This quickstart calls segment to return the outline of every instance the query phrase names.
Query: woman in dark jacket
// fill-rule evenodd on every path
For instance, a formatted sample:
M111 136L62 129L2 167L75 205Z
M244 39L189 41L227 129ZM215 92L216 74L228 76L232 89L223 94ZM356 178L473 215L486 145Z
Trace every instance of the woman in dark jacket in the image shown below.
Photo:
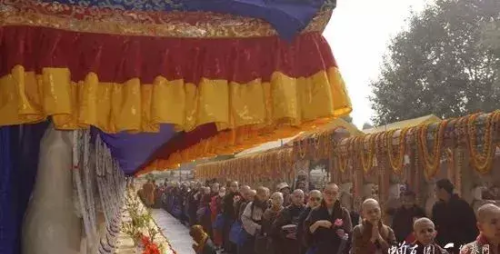
M470 205L463 199L453 192L454 188L453 184L447 179L442 179L436 182L436 195L439 199L439 201L435 203L432 209L432 218L435 224L438 233L435 241L442 246L452 243L455 244L451 252L454 253L459 253L459 246L466 244L475 240L479 232L478 233L476 218L474 211Z
M351 219L347 208L342 207L338 198L339 189L337 185L331 182L330 184L326 185L323 191L323 201L321 205L311 211L305 223L305 229L310 247L314 252L315 254L348 253L346 236L352 231Z
M320 206L321 204L322 197L321 196L321 192L317 190L312 190L309 194L306 207L304 211L303 211L298 220L297 231L297 239L300 243L301 244L300 253L304 254L306 253L309 246L307 245L309 245L305 236L307 234L306 230L310 230L309 229L304 227L305 221L308 217L311 211L316 208Z
M192 246L196 254L217 254L215 246L208 235L203 229L204 228L200 225L195 225L191 227L190 231L190 235L193 239L195 243Z

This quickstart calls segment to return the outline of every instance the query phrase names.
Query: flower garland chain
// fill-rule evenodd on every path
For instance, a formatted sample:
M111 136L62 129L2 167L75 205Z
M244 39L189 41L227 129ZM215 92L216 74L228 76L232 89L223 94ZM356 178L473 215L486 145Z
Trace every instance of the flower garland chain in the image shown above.
M455 179L457 194L460 195L461 195L462 191L462 177L463 161L465 160L464 155L464 150L462 147L458 147L456 153L457 151L458 162L457 160L454 178Z
M392 168L393 173L404 173L406 155L412 156L411 164L416 165L416 171L406 173L402 176L410 174L412 183L418 185L417 174L423 174L427 178L435 176L440 169L442 156L447 154L448 168L457 170L462 162L457 151L442 150L446 148L456 149L462 146L466 147L470 156L471 165L479 172L486 173L491 170L497 146L500 150L500 110L489 114L484 114L484 127L480 125L479 114L424 125L396 130L391 130L375 134L339 139L333 138L332 132L328 131L318 132L294 141L294 147L289 152L285 149L277 154L271 156L265 155L274 151L232 160L202 165L197 165L196 178L219 178L226 175L239 180L257 178L262 179L270 177L273 179L293 174L292 164L298 160L323 158L323 153L327 152L331 159L332 170L336 168L340 173L344 173L348 170L359 167L367 174L376 165L378 156L387 156L387 163L385 158L380 158L381 166L385 163ZM454 172L454 174L449 173L452 178L459 178L461 174ZM478 134L478 128L484 129L484 133ZM467 155L465 149L461 155Z
M432 149L432 154L430 154L428 150L427 137L429 124L424 125L419 128L417 133L419 134L417 139L418 143L419 150L425 169L425 174L427 178L433 177L437 172L439 168L441 156L442 149L443 145L444 133L449 120L444 120L438 124L438 127L433 138L434 142Z
M352 149L349 148L352 148L355 139L347 139L347 145L346 143L347 150L345 154L344 153L341 148L343 146L339 145L338 144L337 153L336 151L338 167L340 172L343 173L344 173L347 168L348 164L348 157L347 153ZM343 141L339 141L340 144Z
M308 141L306 140L299 140L298 143L298 154L299 152L300 159L304 159L306 155L307 151L306 150L307 148L303 148L302 146L302 142L306 142ZM307 147L307 142L306 145L305 146Z
M406 151L406 135L409 129L410 128L403 128L402 130L401 128L398 138L398 147L397 156L398 157L394 158L395 153L394 153L392 148L393 146L393 140L394 134L398 130L392 130L387 132L386 135L386 141L387 151L389 162L394 172L400 172L403 167L404 162L404 158Z
M373 164L373 160L375 152L375 139L378 135L368 135L367 140L365 139L367 138L361 138L361 137L357 139L360 150L359 151L359 155L361 159L361 162L363 170L366 173L372 168ZM364 152L365 148L365 141L369 142L368 143L368 155L366 156Z
M447 169L447 178L450 179L454 179L456 169L455 168L455 150L450 148L449 148L445 150L448 164Z
M483 153L478 152L476 148L477 144L476 136L477 132L477 128L475 122L479 114L475 114L470 117L467 123L468 148L471 156L471 163L476 169L479 173L485 174L490 171L495 151L493 141L493 131L492 129L493 123L492 123L498 112L496 112L489 115L485 120L485 129L483 145Z

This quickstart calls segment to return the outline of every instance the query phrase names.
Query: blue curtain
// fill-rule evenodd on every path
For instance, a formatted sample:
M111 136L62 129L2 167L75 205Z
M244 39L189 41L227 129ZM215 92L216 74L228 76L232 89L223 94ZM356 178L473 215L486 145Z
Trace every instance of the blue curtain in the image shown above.
M8 233L12 227L12 224L9 218L12 218L12 206L9 205L10 198L8 196L10 192L8 192L8 188L10 185L10 174L12 171L12 165L10 155L10 127L1 127L0 130L0 253L12 253L13 249L10 243L12 242L12 235Z
M30 197L34 184L38 165L40 142L43 135L49 123L42 123L31 125L0 127L0 254L21 254L21 230L22 222Z

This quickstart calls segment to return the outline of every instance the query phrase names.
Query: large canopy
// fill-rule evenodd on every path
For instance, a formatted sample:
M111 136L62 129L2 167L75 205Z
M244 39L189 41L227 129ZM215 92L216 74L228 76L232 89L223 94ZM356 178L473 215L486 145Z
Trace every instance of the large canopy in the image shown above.
M88 1L67 0L51 1L30 0L16 1L3 1L0 16L0 99L0 126L34 123L51 119L57 129L95 128L109 147L123 170L129 174L177 167L179 163L223 153L233 153L262 142L293 136L301 131L317 127L332 118L349 114L351 105L329 46L321 34L336 3L323 0L306 1L258 0Z

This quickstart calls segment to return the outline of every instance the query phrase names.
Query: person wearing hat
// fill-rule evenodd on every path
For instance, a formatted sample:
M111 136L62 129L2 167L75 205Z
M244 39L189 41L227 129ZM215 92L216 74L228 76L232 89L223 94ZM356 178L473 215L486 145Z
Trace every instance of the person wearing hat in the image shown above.
M284 201L283 206L286 207L290 205L291 203L290 197L291 189L289 185L285 182L283 182L277 185L277 190L283 194Z

